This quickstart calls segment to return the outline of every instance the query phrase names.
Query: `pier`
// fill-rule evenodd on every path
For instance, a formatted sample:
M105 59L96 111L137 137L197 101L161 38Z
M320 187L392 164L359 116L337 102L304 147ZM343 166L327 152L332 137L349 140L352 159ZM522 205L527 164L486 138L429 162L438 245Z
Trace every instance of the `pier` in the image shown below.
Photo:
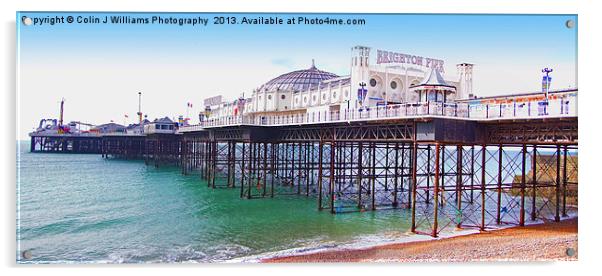
M102 139L99 135L85 135L45 134L34 134L36 133L30 135L31 138L30 143L30 152L37 152L60 153L92 153L99 154L103 152Z
M368 212L386 209L410 209L412 222L410 231L437 237L441 231L463 228L489 229L504 224L523 226L530 221L541 220L559 221L576 208L577 174L578 126L576 107L551 103L548 110L537 110L536 103L493 105L437 102L389 105L364 111L328 112L295 116L235 116L205 121L197 125L184 126L172 130L146 126L143 134L99 134L80 137L71 135L39 136L32 135L32 151L51 152L98 153L107 158L142 159L150 166L178 165L184 174L197 174L212 189L239 189L241 199L256 199L286 196L301 196L315 198L317 210L334 214L350 212Z

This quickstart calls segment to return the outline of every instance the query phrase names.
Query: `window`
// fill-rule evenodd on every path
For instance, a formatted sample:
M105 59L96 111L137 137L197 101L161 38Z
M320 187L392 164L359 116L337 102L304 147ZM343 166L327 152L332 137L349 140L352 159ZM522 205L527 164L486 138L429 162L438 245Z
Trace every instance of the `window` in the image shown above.
M308 99L306 95L304 98L304 103L307 103Z
M372 78L371 80L370 78L369 84L370 82L370 86L374 87L378 84L377 83L376 79Z
M325 94L323 94L322 99L325 101L327 97L327 95Z
M397 87L397 82L393 81L390 83L390 87L393 89L396 89Z
M316 102L317 100L317 96L315 95L314 94L312 100L313 98L313 102Z
M267 98L269 100L273 99L272 98L272 95L268 95Z
M333 98L336 98L337 97L337 93L335 92L333 92Z
M283 94L281 96L282 101L283 100L287 97Z
M349 95L349 93L346 89L344 92L345 97L348 97Z

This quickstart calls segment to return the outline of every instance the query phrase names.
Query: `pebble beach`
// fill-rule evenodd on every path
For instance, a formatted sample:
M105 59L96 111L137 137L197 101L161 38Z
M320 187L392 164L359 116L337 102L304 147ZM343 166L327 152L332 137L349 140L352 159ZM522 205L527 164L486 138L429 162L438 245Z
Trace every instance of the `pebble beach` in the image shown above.
M363 249L337 250L301 255L271 258L262 260L267 263L344 262L457 262L480 261L576 261L578 257L578 228L577 217L557 223L552 222L522 227L516 227L484 232L463 236L426 241L412 242L372 247Z

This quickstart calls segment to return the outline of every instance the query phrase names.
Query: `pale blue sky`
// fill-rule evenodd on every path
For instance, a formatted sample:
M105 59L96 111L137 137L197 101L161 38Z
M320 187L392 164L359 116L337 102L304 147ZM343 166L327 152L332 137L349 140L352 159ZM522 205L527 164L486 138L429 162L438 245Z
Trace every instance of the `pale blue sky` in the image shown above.
M576 87L577 28L568 29L564 23L570 19L577 21L577 15L411 15L397 14L233 14L81 13L23 13L17 15L20 70L20 109L19 136L23 138L37 123L40 117L58 117L58 103L62 97L67 98L65 119L101 123L111 120L123 124L123 114L129 114L131 123L137 108L137 91L143 91L143 111L151 117L185 115L187 101L195 104L189 115L195 119L203 99L218 94L234 98L285 72L309 67L313 58L319 68L341 75L349 74L350 48L358 44L380 49L437 58L445 61L447 74L455 76L455 64L463 62L475 63L474 84L475 93L482 96L540 90L542 67L554 67L552 88ZM66 24L38 26L21 25L21 16L40 17L54 16L93 16L117 15L137 17L165 16L209 18L209 26L93 24ZM361 18L367 20L364 26L281 25L277 26L253 25L213 25L213 16L259 17L277 16L286 19L302 15L308 17Z

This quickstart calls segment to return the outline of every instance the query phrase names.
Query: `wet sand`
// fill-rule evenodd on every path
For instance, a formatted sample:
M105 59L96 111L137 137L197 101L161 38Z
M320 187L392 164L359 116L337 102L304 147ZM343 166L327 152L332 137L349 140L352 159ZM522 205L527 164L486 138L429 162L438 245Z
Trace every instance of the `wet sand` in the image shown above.
M562 260L577 260L577 234L578 230L576 218L557 223L549 222L543 224L503 229L456 237L435 240L404 243L372 247L364 249L338 250L301 255L274 258L261 260L268 263L293 262L299 263L304 262L421 262L444 261L458 262L475 261L539 261ZM573 256L567 256L567 248L572 248L574 252Z

